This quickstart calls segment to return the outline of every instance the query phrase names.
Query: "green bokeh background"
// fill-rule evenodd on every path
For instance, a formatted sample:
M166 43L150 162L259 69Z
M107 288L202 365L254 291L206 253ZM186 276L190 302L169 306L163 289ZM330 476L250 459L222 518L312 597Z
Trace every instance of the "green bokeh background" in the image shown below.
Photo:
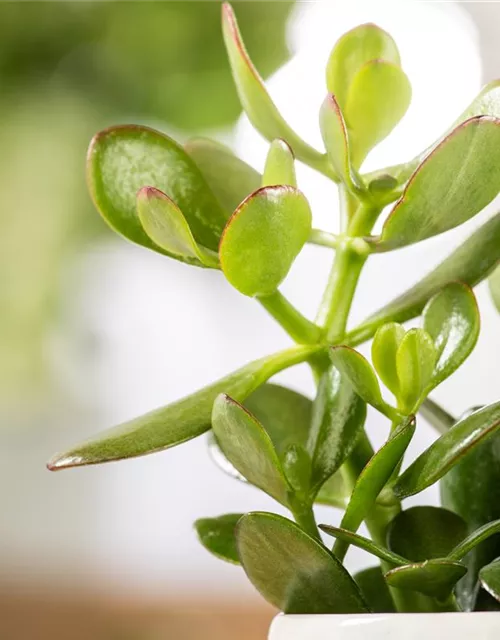
M62 306L72 297L71 274L76 257L92 243L112 235L101 221L87 196L84 173L85 153L90 137L99 129L119 122L139 122L177 132L179 137L229 128L241 112L229 70L220 31L220 2L157 2L0 2L0 190L0 274L0 402L19 403L32 393L43 394L51 385L46 354L47 334L60 323ZM264 78L286 61L285 27L293 2L233 2L248 49Z

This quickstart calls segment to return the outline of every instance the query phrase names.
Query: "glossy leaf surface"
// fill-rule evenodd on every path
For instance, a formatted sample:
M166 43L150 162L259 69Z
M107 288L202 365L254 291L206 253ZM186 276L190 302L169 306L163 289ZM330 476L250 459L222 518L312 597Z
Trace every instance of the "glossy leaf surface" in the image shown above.
M351 143L353 163L356 167L360 166L370 150L387 137L402 118L408 109L411 99L411 85L406 75L398 64L379 59L367 61L354 76L348 90L344 112Z
M284 185L296 187L297 183L294 164L294 159L293 152L285 141L281 139L272 140L267 156L262 179L262 186Z
M420 492L440 479L458 462L478 445L496 432L500 426L500 401L483 408L455 424L452 428L438 439L423 453L415 461L400 477L393 488L397 496L402 499Z
M472 550L479 545L493 536L497 536L496 541L498 544L500 541L500 519L486 524L474 531L457 545L448 555L449 559L460 561L462 559Z
M408 418L395 430L391 437L373 456L360 474L352 492L350 500L341 523L341 528L356 532L374 504L377 497L391 477L392 473L401 460L412 438L415 428L415 422L414 418ZM338 539L334 550L337 557L343 558L349 545Z
M282 611L289 614L307 613L311 614L330 613L361 613L369 611L356 584L341 563L320 543L309 536L294 523L280 516L266 513L251 513L243 516L237 527L237 542L240 560L250 580L265 599Z
M413 328L408 331L401 341L396 354L396 365L398 380L398 399L404 412L410 414L416 411L433 374L436 358L436 350L429 334L425 330Z
M465 575L467 571L466 567L462 564L443 559L441 560L431 560L395 568L385 574L386 582L393 587L419 592L429 596L444 600L450 595L457 582Z
M138 456L169 448L198 436L210 429L212 409L215 398L221 393L226 393L241 401L285 366L302 361L310 350L305 348L294 349L276 354L252 362L210 385L178 401L105 431L93 438L54 457L48 465L51 470L105 462Z
M428 391L436 386L453 373L465 360L473 349L479 336L480 322L478 306L473 292L468 286L460 283L453 283L446 286L429 301L423 312L423 327L431 337L437 350L437 360Z
M378 380L369 362L358 352L348 347L342 346L338 347L333 347L330 351L330 356L333 363L343 376L349 380L356 392L364 401L385 413L384 401L383 401Z
M387 531L387 543L390 550L414 562L420 562L431 559L444 558L463 540L467 533L467 525L461 517L450 511L439 507L423 506L417 506L403 511L396 515L389 525Z
M280 461L269 436L261 424L241 405L227 395L221 394L215 399L212 416L212 428L223 453L231 463L247 480L267 493L284 505L288 505L288 495L291 488L285 477Z
M408 559L397 554L365 537L348 530L327 525L319 525L321 530L330 535L349 544L351 544L385 561L400 567L408 563Z
M181 259L191 260L205 266L218 267L218 258L217 254L197 245L185 218L175 203L164 193L153 187L144 187L138 191L137 200L137 210L139 218L144 230L152 241L168 253Z
M402 196L391 212L376 243L380 250L388 250L415 243L453 228L472 218L494 199L500 190L500 120L487 116L482 116L465 121L449 134L426 158L411 177Z
M406 292L383 307L368 318L353 332L354 336L361 338L366 335L370 335L376 328L390 321L403 322L413 318L420 314L428 300L446 285L452 282L460 281L472 287L485 278L497 264L500 258L500 215L496 215L477 230L457 249L424 278Z
M240 564L236 544L236 538L235 533L236 525L242 516L242 514L228 514L214 518L206 518L200 519L195 522L195 528L199 539L202 545L212 554L221 559L234 564Z
M312 460L312 484L317 490L330 477L337 471L353 450L359 436L363 428L366 416L366 404L355 391L348 378L332 365L322 376L318 386L318 391L314 403L309 437L307 447Z
M467 523L470 534L485 525L500 518L500 434L497 433L478 445L443 477L440 483L442 505L461 515ZM500 556L500 540L495 535L474 548L464 559L469 571L465 578L457 586L457 596L463 609L470 610L476 607L478 574L480 569Z
M479 577L481 585L490 595L498 601L500 601L500 559L482 568L479 573Z
M357 573L353 576L355 581L358 585L364 598L368 604L373 613L396 613L395 606L380 566L376 566L364 570Z
M173 200L182 212L197 243L211 250L217 250L218 242L228 216L222 209L196 165L183 148L166 135L149 128L131 125L114 127L98 133L91 142L88 153L87 168L89 188L96 207L110 227L129 240L155 250L159 250L144 231L138 217L136 207L136 193L144 186L156 187Z
M335 94L342 108L345 106L350 86L357 72L368 62L374 60L384 60L400 65L400 58L397 46L392 37L385 31L374 24L370 23L357 26L340 37L331 53L327 64L326 73L327 88L329 92Z
M293 262L309 237L311 226L311 211L307 201L301 192L291 187L276 186L259 189L242 202L229 221L222 236L219 251L221 266L226 277L231 284L242 293L249 296L264 296L274 293L286 276Z
M397 323L389 323L380 327L377 331L373 340L371 352L373 365L382 381L389 390L396 396L399 388L399 382L396 364L396 354L400 344L405 334L405 330L403 326Z
M185 144L185 150L197 165L223 209L230 215L247 196L261 186L261 175L249 165L239 158L225 145L207 138L194 138Z
M321 167L325 167L325 156L303 141L290 127L283 118L268 93L261 78L249 57L242 39L233 10L229 4L224 4L222 11L222 22L224 39L233 76L241 103L253 126L270 142L278 138L284 139L291 147L296 158Z
M356 181L351 164L350 155L349 139L344 118L336 99L333 94L329 94L324 101L320 110L320 127L322 136L327 152L328 156L336 174L349 188L352 192Z

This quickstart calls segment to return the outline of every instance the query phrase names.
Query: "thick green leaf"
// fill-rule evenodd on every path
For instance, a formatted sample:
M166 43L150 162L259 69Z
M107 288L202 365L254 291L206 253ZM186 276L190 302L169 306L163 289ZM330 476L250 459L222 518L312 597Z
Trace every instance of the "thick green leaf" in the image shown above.
M452 428L437 440L423 453L415 461L400 477L394 487L395 494L401 499L418 493L433 484L446 474L451 468L478 445L497 432L500 425L500 401L483 408L455 424Z
M337 176L346 184L350 191L354 191L357 187L357 179L351 165L349 141L347 130L343 115L335 97L333 94L329 94L324 101L320 110L320 127L323 140L331 163Z
M267 156L262 179L262 186L285 185L296 187L297 183L294 164L294 158L292 150L284 140L280 139L272 140Z
M500 268L497 267L493 272L488 279L488 283L491 296L492 299L497 311L500 311Z
M310 432L307 447L312 460L312 487L317 490L336 472L351 453L363 428L366 416L366 404L355 391L349 379L332 365L321 377L313 409Z
M399 384L398 395L398 406L408 415L416 412L433 374L436 358L436 350L431 337L425 330L414 328L408 331L402 339L396 354L396 367Z
M451 229L467 221L478 213L495 198L500 190L500 120L489 116L481 116L465 121L447 136L425 159L411 177L400 200L395 205L385 223L381 234L375 241L375 246L381 251L393 249L418 242Z
M391 477L401 460L411 440L415 430L415 419L411 417L406 419L393 433L391 437L374 455L362 471L357 480L344 516L341 522L341 528L356 532L374 504L377 497ZM348 549L348 544L338 539L333 550L338 558L343 558Z
M261 489L286 506L291 488L284 474L280 461L269 436L262 425L241 405L225 394L220 394L214 402L212 417L212 428L223 453L231 463L248 481Z
M274 293L286 276L293 262L309 237L311 226L311 211L307 201L301 192L294 188L286 186L275 186L258 189L242 202L228 222L221 239L219 251L222 270L231 284L242 293L249 296L265 296Z
M137 210L140 221L146 233L153 242L167 253L182 259L191 260L205 266L218 267L218 258L217 254L197 244L186 220L180 209L166 194L155 188L146 186L139 190L137 197Z
M341 563L319 542L313 539L292 522L280 516L267 513L251 513L242 517L237 527L237 542L240 560L250 580L265 599L282 611L289 614L352 613L364 613L369 610L356 584Z
M498 601L500 601L500 559L499 559L482 568L479 573L479 579L482 587L494 598Z
M457 582L466 574L467 570L464 565L444 559L438 560L429 560L421 563L417 563L395 568L385 574L385 581L391 586L396 588L419 592L429 596L437 598L439 600L446 600L451 594Z
M399 383L396 365L396 354L400 344L405 334L405 330L403 326L397 323L389 323L380 327L377 331L374 337L371 351L373 364L379 376L386 387L396 396L398 395Z
M387 413L387 407L382 397L378 380L373 369L367 360L360 353L349 347L343 346L333 347L330 351L330 356L333 363L343 376L349 380L356 392L364 401L373 406L383 413Z
M249 165L239 158L226 146L218 142L205 138L194 138L186 143L184 148L188 155L193 159L224 210L230 215L242 201L252 192L259 188L261 184L261 175Z
M500 432L478 445L443 477L440 483L441 497L444 506L453 510L466 520L470 534L491 522L500 519ZM497 535L483 542L467 555L464 561L468 568L468 573L457 587L457 596L461 605L464 610L472 610L478 606L477 582L480 569L500 556L500 541Z
M369 151L387 137L402 118L410 105L412 92L409 80L399 65L385 60L375 59L367 62L360 68L354 76L348 90L344 113L351 144L353 164L357 167L361 165Z
M353 576L360 589L362 594L373 613L396 613L395 606L380 566L374 566L357 573Z
M227 219L227 214L223 211L198 168L181 146L167 136L155 130L139 126L117 126L100 132L93 139L88 150L87 171L90 192L96 206L107 223L117 232L133 242L158 251L159 247L152 242L143 229L138 217L136 207L136 193L144 186L156 187L173 200L182 212L197 243L211 250L217 250L219 239Z
M285 452L282 461L284 473L289 483L294 490L302 496L308 496L310 491L312 468L311 458L305 448L298 444L291 444Z
M452 374L465 360L473 349L479 336L480 322L479 311L475 297L470 287L461 283L451 283L444 288L429 301L423 311L423 327L431 337L437 350L437 360L427 393Z
M221 559L234 564L240 564L236 543L236 536L235 532L236 526L243 514L227 514L219 517L211 518L205 518L197 520L194 525L200 541L203 546L212 554Z
M401 566L408 563L408 559L394 553L382 546L365 537L348 530L327 525L321 524L319 526L322 531L338 539L362 549L384 561L397 566Z
M227 393L241 401L271 377L282 369L302 361L315 350L311 347L295 347L254 361L214 383L182 399L101 433L95 437L54 457L48 464L49 469L56 470L64 468L105 462L148 454L175 446L200 435L210 428L212 408L215 398L221 393Z
M349 335L350 344L357 343L369 338L378 327L390 321L399 322L404 322L419 315L429 299L446 285L452 282L460 281L473 287L486 277L497 264L500 258L500 215L499 213L482 226L473 234L465 242L423 279L403 294L392 301L369 317Z
M280 458L290 446L294 444L305 446L308 438L313 404L310 399L295 391L273 383L266 383L257 389L244 401L244 405L262 424L269 435Z
M421 562L428 560L448 557L449 560L458 560L458 558L452 558L447 556L467 534L467 525L461 517L451 511L439 507L425 506L416 506L397 514L390 524L387 530L387 545L391 551L407 558L413 562Z
M497 536L496 541L500 543L500 539L497 534L500 534L500 520L497 520L484 525L473 532L458 544L448 555L448 559L459 561L463 559L470 551L474 549L480 544L493 536Z
M374 60L384 60L400 65L400 58L397 46L392 37L385 31L374 24L369 23L358 26L344 34L336 43L329 57L326 70L326 79L328 91L336 96L339 103L343 108L346 104L348 93L354 78L360 69L368 62Z
M297 135L284 120L268 93L261 78L249 57L242 39L233 10L228 3L223 5L222 14L223 35L234 80L241 104L253 125L269 142L279 138L285 139L292 149L295 157L323 171L327 171L326 156L310 146Z

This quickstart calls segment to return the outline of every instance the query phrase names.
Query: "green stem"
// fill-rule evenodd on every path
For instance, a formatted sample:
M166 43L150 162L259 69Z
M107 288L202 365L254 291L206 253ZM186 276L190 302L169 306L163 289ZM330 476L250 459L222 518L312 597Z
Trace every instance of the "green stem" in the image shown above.
M307 361L324 348L322 345L298 345L274 354L262 360L267 360L264 374L265 380L282 371L297 364Z
M441 434L445 433L456 423L456 419L439 405L429 398L426 398L423 402L419 409L419 413Z
M318 528L316 522L312 505L297 504L292 506L292 512L295 520L302 529L312 537L318 540L321 540Z
M321 246L332 248L337 248L339 243L339 236L319 229L312 229L308 241L309 243Z
M259 302L290 336L296 342L300 344L314 344L319 342L322 336L322 332L321 328L306 318L278 291L268 296L258 298Z

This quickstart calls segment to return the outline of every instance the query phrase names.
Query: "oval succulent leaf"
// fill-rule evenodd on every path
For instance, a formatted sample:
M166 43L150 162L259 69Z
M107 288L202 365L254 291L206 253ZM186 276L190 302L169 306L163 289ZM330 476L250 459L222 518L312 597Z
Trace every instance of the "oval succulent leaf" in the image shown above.
M362 594L373 613L396 613L396 609L391 595L380 566L374 566L357 573L353 576L360 589Z
M260 188L244 200L227 223L221 241L219 251L221 266L226 277L231 284L242 293L249 296L265 296L271 294L277 290L309 236L311 228L311 211L307 201L300 191L291 187L282 186Z
M500 519L500 432L478 445L443 477L440 483L441 497L443 505L461 515L468 524L469 531L472 535L490 522ZM480 569L500 556L500 536L493 536L476 547L463 559L468 569L468 575L457 585L457 597L463 610L473 610L477 601L477 582Z
M223 36L234 80L241 104L253 125L269 142L279 138L285 139L292 149L295 157L305 162L322 168L326 167L325 156L302 140L284 120L266 89L262 79L250 59L242 39L233 10L229 4L225 3L222 9Z
M233 564L240 564L237 550L235 530L238 522L243 514L239 513L227 514L219 517L198 519L194 525L199 539L202 545L211 553L220 559L224 560Z
M227 214L223 211L195 163L177 142L155 130L139 126L117 126L98 133L91 142L88 153L87 170L90 193L98 210L110 227L129 240L151 249L165 253L146 234L138 218L136 206L136 194L144 185L151 185L162 191L175 202L183 214L196 242L211 250L217 250L219 239L227 219Z
M448 555L467 534L467 526L464 520L458 515L446 509L429 506L417 506L403 511L396 515L389 525L387 531L387 545L391 551L414 562L422 562L426 560L446 557L450 560L458 560L458 558L452 558Z
M373 406L383 413L386 413L386 407L382 397L378 380L373 369L367 360L360 353L349 347L343 346L333 347L330 351L331 360L342 376L349 380L355 391L364 401Z
M169 254L184 259L193 260L200 265L218 268L218 257L216 253L197 245L186 220L178 206L164 193L153 187L144 187L138 191L137 200L137 210L140 221L146 233L156 245L165 250Z
M186 143L184 148L187 153L195 162L223 209L229 216L244 199L252 192L259 188L261 184L261 175L249 165L239 158L226 146L218 142L205 138L194 138Z
M365 537L348 530L327 525L318 525L322 531L338 539L362 549L384 561L397 566L408 564L408 559L394 553L382 546Z
M423 395L432 377L436 360L436 350L431 337L425 330L413 328L409 330L402 339L396 354L396 365L399 384L398 389L398 402L405 414L415 413L421 401Z
M425 159L411 177L400 200L395 205L384 225L381 235L374 242L379 251L389 250L415 243L453 228L467 221L478 213L495 198L500 189L500 120L487 116L480 116L465 121L447 136Z
M377 331L373 340L371 352L373 365L382 381L389 390L397 397L399 387L399 382L396 365L396 354L400 344L405 334L405 330L403 326L397 323L389 323L380 327Z
M341 563L319 542L310 537L294 523L280 516L267 513L251 513L244 516L239 522L237 528L237 543L240 560L249 579L265 599L282 611L289 614L352 613L364 613L369 610L356 584Z
M415 429L415 421L413 417L405 419L394 432L391 437L372 457L359 476L353 489L349 503L341 522L341 528L356 532L374 504L376 499L391 477L401 460L413 436ZM339 559L345 557L349 545L341 540L337 540L334 550L335 554Z
M298 444L291 444L284 453L282 461L284 473L289 483L295 492L299 493L303 496L307 496L310 490L312 465L310 457L305 448Z
M178 401L105 431L93 438L54 457L48 464L50 470L93 464L134 457L163 450L182 443L200 435L210 428L212 409L215 398L221 393L227 393L238 400L242 401L277 372L287 367L302 361L311 353L311 348L295 347L254 361L210 385Z
M419 592L439 600L446 600L451 594L458 581L468 572L464 565L444 559L439 560L429 560L421 563L417 563L395 568L385 574L385 580L391 586L400 589L404 589Z
M500 601L500 559L482 568L479 573L479 579L482 587L494 598L498 601Z
M356 392L348 378L332 365L323 375L319 383L317 395L313 407L312 417L307 448L312 460L312 486L317 490L337 471L353 450L362 431L366 416L366 404Z
M440 479L457 463L477 446L496 433L500 425L500 401L483 408L455 424L452 428L437 440L423 453L410 466L400 477L394 487L395 494L401 499L417 494Z
M474 233L460 246L423 279L403 294L393 300L369 317L355 330L355 334L361 336L369 334L376 328L390 321L399 322L404 322L418 316L422 311L429 299L446 285L456 281L460 281L472 287L482 281L494 268L500 259L500 214L497 214Z
M370 150L386 138L402 118L410 105L412 92L409 80L399 65L380 59L367 61L354 76L348 90L344 113L350 138L352 153L352 160L355 167L359 167Z
M296 187L297 183L295 171L293 152L287 143L281 139L272 140L267 156L262 179L262 186L285 185Z
M281 463L270 438L262 425L241 405L225 394L220 394L214 402L212 417L212 428L223 453L235 468L252 484L258 487L286 506L291 488L285 476Z
M488 280L488 283L491 296L492 299L497 311L500 311L500 268L497 267L490 276Z
M326 69L326 79L328 91L334 94L342 107L346 104L349 89L356 74L366 63L373 60L381 59L400 65L400 58L398 48L392 37L385 31L374 24L370 23L358 26L344 34L336 43L330 55Z
M452 374L465 360L472 351L478 339L480 326L479 311L475 297L470 287L461 283L452 283L444 288L429 301L423 312L423 326L433 340L437 353L437 360L427 393Z
M351 165L349 139L347 130L343 115L335 97L332 93L325 98L320 110L320 129L327 153L336 175L348 188L351 192L356 190L357 186L357 179Z

